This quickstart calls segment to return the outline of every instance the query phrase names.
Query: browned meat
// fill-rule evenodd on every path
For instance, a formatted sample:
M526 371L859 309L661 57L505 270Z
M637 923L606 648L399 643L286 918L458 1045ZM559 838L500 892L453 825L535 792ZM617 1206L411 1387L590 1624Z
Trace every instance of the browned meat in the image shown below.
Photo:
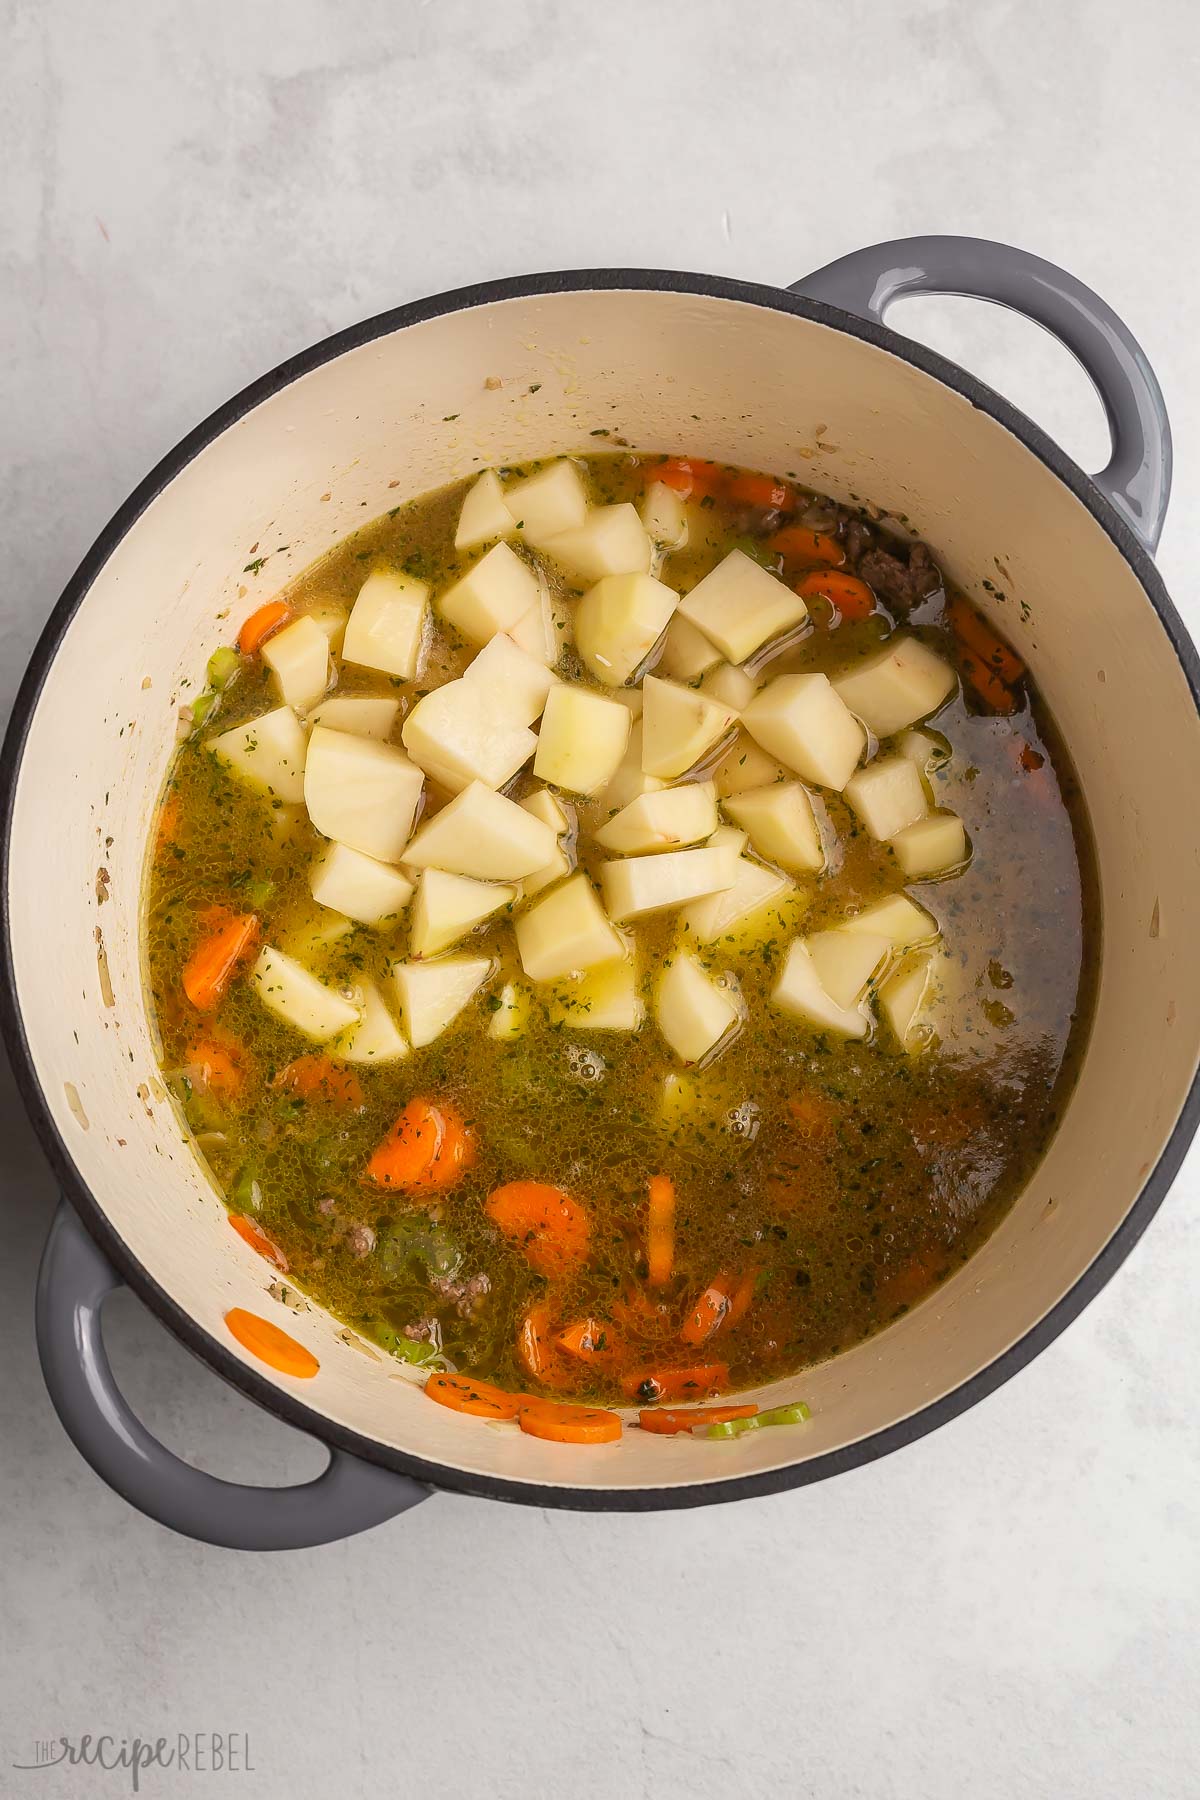
M401 1334L405 1338L415 1342L437 1342L439 1337L438 1321L433 1316L426 1316L411 1322L404 1327Z
M374 1250L376 1242L376 1234L369 1225L354 1225L347 1235L347 1244L353 1256L358 1259L363 1259Z
M460 1315L464 1317L475 1311L490 1289L489 1277L482 1272L467 1278L455 1278L448 1276L429 1275L429 1284L432 1289L454 1304Z
M941 575L926 545L918 541L911 546L907 562L891 552L874 549L863 554L858 564L858 574L886 600L893 602L902 610L907 610L941 586Z
M874 541L874 535L869 526L861 520L853 518L848 523L845 536L847 556L850 563L857 563L864 553L872 548Z

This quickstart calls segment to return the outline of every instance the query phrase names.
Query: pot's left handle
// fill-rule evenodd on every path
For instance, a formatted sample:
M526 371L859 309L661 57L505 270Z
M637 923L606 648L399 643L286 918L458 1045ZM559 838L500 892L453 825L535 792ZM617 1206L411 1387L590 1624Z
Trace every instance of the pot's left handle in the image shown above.
M119 1275L64 1201L52 1224L39 1271L35 1316L39 1353L48 1391L68 1435L99 1476L136 1508L170 1529L209 1544L240 1550L283 1550L310 1547L353 1535L407 1510L429 1494L428 1487L335 1449L323 1474L306 1484L280 1488L259 1488L226 1481L191 1467L154 1438L128 1406L114 1379L102 1339L101 1308L107 1296L123 1284Z

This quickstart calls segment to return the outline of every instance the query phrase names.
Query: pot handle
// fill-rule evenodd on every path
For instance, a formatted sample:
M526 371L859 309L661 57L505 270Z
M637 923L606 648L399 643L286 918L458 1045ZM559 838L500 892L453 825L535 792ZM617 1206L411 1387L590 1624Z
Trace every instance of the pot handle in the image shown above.
M792 285L789 290L881 324L892 301L916 293L965 295L1001 304L1039 323L1073 353L1092 380L1105 409L1114 449L1106 467L1091 478L1151 552L1161 533L1171 488L1172 448L1168 416L1159 383L1141 347L1123 322L1097 294L1064 270L1024 250L989 240L949 235L931 235L894 240L864 248L832 262Z
M129 1407L114 1380L102 1339L101 1310L105 1298L123 1284L121 1278L64 1200L53 1221L41 1261L36 1298L36 1328L40 1360L50 1396L69 1437L97 1474L129 1503L164 1526L205 1543L239 1550L289 1550L324 1544L365 1530L411 1508L431 1491L417 1482L334 1449L327 1468L312 1481L292 1487L262 1488L232 1483L191 1467L154 1438Z

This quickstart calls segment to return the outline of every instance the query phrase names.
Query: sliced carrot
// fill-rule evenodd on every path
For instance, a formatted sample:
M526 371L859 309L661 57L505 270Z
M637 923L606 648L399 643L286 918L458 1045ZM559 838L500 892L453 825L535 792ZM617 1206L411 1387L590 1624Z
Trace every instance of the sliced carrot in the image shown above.
M570 1355L583 1359L590 1359L600 1354L611 1345L611 1331L607 1332L603 1322L590 1316L572 1322L557 1336L557 1343Z
M729 1369L726 1363L711 1363L676 1368L664 1367L631 1372L621 1378L622 1389L629 1397L647 1402L666 1400L681 1401L700 1399L718 1392L729 1383Z
M428 1398L450 1409L478 1416L507 1420L514 1419L523 1403L522 1397L510 1393L490 1383L462 1375L434 1374L428 1378L423 1391Z
M837 609L844 622L859 622L868 618L874 613L876 606L875 596L869 586L859 578L839 570L812 570L795 583L795 592L806 601L821 596Z
M236 1306L224 1315L226 1325L233 1336L245 1349L278 1372L302 1379L309 1379L316 1375L320 1366L318 1359L292 1336L278 1326L258 1315Z
M727 1321L737 1280L731 1275L723 1271L713 1278L685 1319L680 1334L682 1341L697 1348L705 1342Z
M584 1207L561 1187L529 1180L518 1180L494 1189L484 1206L488 1215L525 1255L534 1270L550 1278L572 1272L586 1257L590 1235L590 1223Z
M734 1328L747 1313L754 1300L757 1289L759 1269L753 1268L745 1273L736 1284L730 1297L730 1304L723 1323L726 1328Z
M1018 708L1018 697L987 664L983 662L971 651L960 653L959 668L964 680L992 713L1009 716Z
M769 475L747 472L738 472L727 479L724 490L727 498L736 502L763 508L780 510L790 505L793 491L788 485Z
M666 1175L657 1175L650 1178L647 1231L647 1252L650 1283L655 1286L664 1286L669 1280L673 1271L676 1199L675 1183Z
M267 1235L254 1220L245 1215L230 1213L228 1217L230 1226L251 1248L271 1262L283 1272L287 1272L289 1265L286 1255Z
M550 1329L550 1308L542 1303L530 1307L518 1325L516 1344L518 1359L529 1374L539 1379L551 1364L552 1349L548 1341Z
M1046 759L1044 755L1036 750L1033 745L1023 741L1017 752L1018 765L1025 774L1032 774L1040 770L1044 767Z
M664 1301L654 1299L641 1288L629 1290L622 1298L610 1302L613 1317L625 1331L644 1340L673 1338L676 1334L673 1318L673 1308Z
M619 1415L608 1410L539 1399L521 1402L518 1419L522 1432L548 1441L571 1444L594 1444L618 1441L622 1434L622 1424Z
M783 556L786 562L836 566L845 560L844 546L835 537L800 525L791 525L772 535L767 547Z
M188 1067L196 1071L203 1086L211 1093L230 1098L239 1094L244 1087L246 1074L245 1056L241 1045L230 1034L220 1032L215 1028L196 1037L188 1049Z
M1026 671L1024 662L970 603L956 595L948 602L947 613L952 629L959 643L1004 683L1010 686L1020 679Z
M361 1110L365 1103L362 1085L354 1071L324 1053L312 1053L297 1058L277 1074L273 1085L287 1090L300 1098L328 1105L343 1111Z
M444 1102L433 1102L417 1096L408 1103L366 1165L365 1176L380 1185L404 1190L445 1190L455 1186L476 1160L477 1150L473 1134L455 1109Z
M179 829L181 821L181 801L178 792L172 788L166 796L159 810L156 831L156 855L179 843Z
M277 600L266 603L250 615L244 623L238 637L238 649L244 655L252 655L258 651L265 639L287 622L291 616L291 610L286 603Z
M205 916L208 933L185 964L182 976L182 986L190 1002L201 1012L210 1012L217 1008L242 962L257 943L260 931L257 915L234 916L223 909L211 909Z
M656 1408L639 1412L639 1424L642 1429L657 1434L674 1434L690 1431L698 1425L724 1423L735 1419L756 1416L759 1410L757 1404L747 1403L688 1409Z
M723 472L719 464L699 459L669 458L660 464L649 466L646 471L647 480L663 482L686 499L692 497L701 498L715 494L723 481Z

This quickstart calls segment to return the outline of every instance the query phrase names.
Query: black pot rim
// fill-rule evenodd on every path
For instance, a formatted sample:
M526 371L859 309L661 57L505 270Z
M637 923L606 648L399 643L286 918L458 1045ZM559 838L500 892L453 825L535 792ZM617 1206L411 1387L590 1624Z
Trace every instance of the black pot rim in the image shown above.
M0 788L0 1024L20 1093L63 1192L129 1286L188 1348L244 1394L285 1422L340 1450L446 1490L540 1506L631 1512L709 1504L786 1491L868 1464L921 1438L994 1392L1048 1346L1101 1290L1135 1246L1164 1199L1200 1122L1200 1073L1193 1083L1160 1158L1115 1233L1067 1293L1021 1338L966 1382L905 1418L837 1451L778 1469L689 1485L609 1490L524 1483L425 1461L342 1426L261 1377L209 1334L161 1288L111 1225L73 1162L38 1081L18 1002L11 939L9 876L14 802L24 749L43 685L71 620L104 566L145 509L182 469L237 420L292 382L344 353L411 325L504 300L595 290L665 291L740 302L813 321L870 343L942 382L1013 434L1085 506L1133 569L1172 645L1200 715L1200 659L1144 544L1094 483L1043 431L1003 397L954 363L884 326L783 289L726 278L671 271L603 269L555 272L482 282L394 308L323 339L248 385L183 438L139 484L94 541L48 618L19 689L5 739Z

